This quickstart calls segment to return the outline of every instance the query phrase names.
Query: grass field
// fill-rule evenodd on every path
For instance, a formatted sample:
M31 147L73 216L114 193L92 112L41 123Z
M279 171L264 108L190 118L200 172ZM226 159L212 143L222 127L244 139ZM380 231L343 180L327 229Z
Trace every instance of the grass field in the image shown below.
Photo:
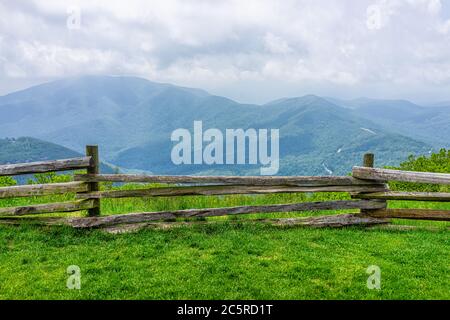
M449 224L441 222L393 221L397 224L415 225L419 228L411 230L389 230L381 228L313 229L294 227L279 227L248 222L250 218L307 216L336 213L332 212L305 212L301 213L252 215L214 218L218 223L176 227L168 229L144 229L134 233L112 235L99 230L76 230L65 227L48 227L28 225L14 226L0 225L0 299L450 299L450 240L448 230ZM102 201L102 214L193 208L216 207L250 204L283 203L347 198L343 193L249 196L199 197L107 200ZM66 289L67 269L72 264L81 268L81 290ZM366 285L368 275L365 271L371 264L381 268L381 290L369 290ZM72 195L48 198L1 200L0 206L8 206L71 199ZM450 209L449 204L392 202L389 207L424 207Z

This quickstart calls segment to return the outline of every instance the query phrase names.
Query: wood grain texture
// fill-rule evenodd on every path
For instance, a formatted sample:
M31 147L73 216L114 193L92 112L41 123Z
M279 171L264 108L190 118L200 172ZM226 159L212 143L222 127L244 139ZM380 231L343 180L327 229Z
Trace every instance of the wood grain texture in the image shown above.
M266 219L246 219L244 223L260 223L283 227L300 227L323 228L341 228L351 226L374 226L385 225L389 223L390 219L384 219L368 217L362 217L358 214L341 214L337 215L331 215L315 217L301 218L288 218ZM119 234L135 232L146 228L159 229L168 229L185 226L212 224L223 224L225 221L179 221L175 222L154 222L127 224L108 226L100 228L104 231L113 234ZM225 222L230 224L243 223L243 220L232 220Z
M390 219L385 219L377 218L366 216L362 216L359 214L340 214L336 215L329 215L316 217L300 218L290 218L272 219L262 220L263 222L266 221L276 225L287 226L305 226L321 228L340 228L350 226L359 225L368 226L373 225L386 224L390 222Z
M340 177L318 176L306 176L298 177L288 176L284 177L278 176L160 176L129 174L101 174L97 175L93 174L82 175L78 174L74 176L76 181L93 182L117 182L140 183L184 184L196 184L200 183L207 184L234 185L261 186L338 186L361 185L379 185L379 183L357 179L345 176Z
M0 187L0 198L28 197L33 196L40 196L61 194L83 192L88 192L88 187L87 183L81 182L69 182L67 183L39 184L31 185L24 185L5 187Z
M0 216L0 224L4 224L19 225L23 223L37 225L66 225L70 226L70 221L66 220L69 218L57 217L53 217L31 216Z
M365 153L363 159L363 166L366 167L374 167L374 165L375 157L373 153Z
M90 199L119 198L142 197L159 197L182 196L202 196L221 195L244 194L263 194L286 193L324 192L348 192L352 193L365 192L372 192L385 191L386 187L383 185L374 186L368 185L358 185L354 186L313 186L309 187L271 186L202 186L153 188L129 190L121 190L93 192L82 194L77 194L77 199Z
M450 221L450 210L442 210L420 209L381 209L379 210L373 210L365 212L360 215L364 216L368 216L376 218L391 218L404 219L423 220L446 221Z
M286 212L305 211L333 210L354 209L379 209L385 207L385 202L376 200L360 200L358 201L340 201L318 202L312 202L259 206L247 206L201 209L193 209L173 211L134 213L108 216L102 217L75 218L71 221L73 226L81 228L86 228L103 226L108 225L123 224L162 220L181 218L206 217L256 213Z
M450 193L428 192L377 192L375 193L352 194L352 198L361 199L374 199L397 200L423 201L442 202L450 202Z
M256 219L246 219L245 221L235 220L228 221L225 223L264 223L282 227L297 226L301 226L317 228L339 228L356 225L368 226L379 225L384 225L389 223L389 219L384 219L362 216L359 214L340 214L338 215L332 215L315 217L301 218ZM128 224L123 224L106 226L100 227L105 231L113 233L131 232L139 230L146 227L167 229L173 227L197 224L215 224L224 223L224 221L178 221L176 222L147 222ZM14 217L0 218L0 224L9 224L16 225L25 222L30 224L47 225L63 225L74 226L74 222L72 218L46 218L40 217L39 219L31 217ZM76 220L75 223L79 224Z
M100 174L100 162L99 155L98 146L94 145L86 145L86 156L91 157L91 161L90 165L87 169L88 174ZM101 214L100 209L100 199L93 199L93 207L88 210L88 216L98 216ZM88 185L88 192L97 192L100 190L100 186L98 182L89 182Z
M394 170L386 169L370 168L362 167L353 167L353 177L360 179L374 180L383 182L392 180L393 181L412 182L419 183L442 184L450 185L450 174L440 173L419 172L407 171Z
M31 174L61 171L74 170L88 168L91 163L91 157L83 157L81 158L74 158L70 159L58 160L36 162L16 164L0 165L0 176L8 176L26 174Z
M87 210L93 207L93 200L77 200L79 201L63 202L59 203L43 204L32 205L28 206L12 207L0 208L0 216L18 216L36 214L52 213L63 212L72 212L76 211Z

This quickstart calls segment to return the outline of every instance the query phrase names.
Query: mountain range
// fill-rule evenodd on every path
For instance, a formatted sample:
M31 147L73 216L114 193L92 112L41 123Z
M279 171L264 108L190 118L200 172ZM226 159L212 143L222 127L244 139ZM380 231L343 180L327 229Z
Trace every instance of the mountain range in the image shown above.
M83 154L57 144L30 137L21 137L17 138L10 138L0 139L0 164L5 164L24 163L49 160L64 159L83 157ZM113 173L118 169L109 164L102 162L100 166L101 171L105 173Z
M118 166L124 170L134 170L165 174L256 174L259 166L243 165L228 166L186 165L176 166L171 161L170 154L174 143L169 139L174 129L185 128L191 131L195 120L202 120L204 128L280 129L280 175L312 175L347 174L353 165L360 163L363 154L370 151L376 154L377 166L397 164L411 154L425 154L441 147L449 147L450 121L450 106L422 107L406 101L359 99L347 101L310 95L301 97L280 99L263 105L242 104L223 97L212 95L202 90L157 83L134 77L86 76L55 81L37 86L0 97L0 137L31 137L57 144L81 154L86 144L99 144L102 160Z
M428 143L436 147L444 146L447 147L450 145L450 103L443 103L437 104L433 107L420 106L405 100L376 100L363 98L352 100L344 100L330 99L330 101L340 106L351 109L359 116L370 119L378 124L391 131L399 133Z
M57 159L62 159L80 157L82 154L56 144L29 137L21 137L19 138L12 138L0 139L0 164L24 163Z

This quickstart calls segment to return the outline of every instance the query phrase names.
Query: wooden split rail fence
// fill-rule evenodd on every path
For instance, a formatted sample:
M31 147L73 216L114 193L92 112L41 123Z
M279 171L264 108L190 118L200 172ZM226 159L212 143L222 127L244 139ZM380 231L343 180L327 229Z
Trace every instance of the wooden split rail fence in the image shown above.
M389 222L389 218L436 220L450 221L450 210L398 209L387 209L387 200L402 200L446 202L450 201L450 193L391 192L387 184L389 180L439 184L450 184L450 174L399 171L373 168L374 160L373 154L365 154L362 167L353 167L353 176L340 177L324 176L311 177L299 176L275 177L263 176L258 177L236 176L172 176L113 174L100 174L98 146L86 146L86 157L71 159L19 164L0 165L0 176L9 176L85 169L87 174L76 174L73 182L63 183L23 185L0 188L0 198L12 198L76 193L76 201L14 207L0 208L0 222L22 221L20 216L87 210L87 217L62 219L56 220L80 228L88 228L159 221L180 218L206 217L258 213L360 209L358 214L341 214L299 219L285 219L284 222L301 225L337 227L356 224L376 224ZM351 194L352 200L295 203L258 206L242 206L234 207L120 214L107 216L102 216L100 210L100 200L108 198L198 196L245 194L303 193L313 192L345 192ZM156 183L174 185L169 187L146 188L131 190L115 190L101 191L99 186L101 182L144 183ZM38 218L33 221L51 221L51 218Z

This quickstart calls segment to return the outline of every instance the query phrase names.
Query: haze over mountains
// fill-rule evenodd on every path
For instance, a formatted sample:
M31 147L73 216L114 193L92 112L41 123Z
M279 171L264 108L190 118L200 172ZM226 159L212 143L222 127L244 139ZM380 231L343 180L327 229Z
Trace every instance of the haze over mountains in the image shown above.
M450 146L450 103L443 102L432 107L428 107L420 106L405 100L376 100L363 98L352 100L344 100L330 99L330 101L340 106L352 109L359 116L370 119L390 130L420 140L425 141L437 147Z
M240 104L227 98L211 95L201 90L151 82L143 79L127 77L87 76L62 80L41 85L0 97L0 137L36 137L82 153L86 144L99 144L102 159L123 168L142 170L164 174L218 173L225 174L257 174L256 167L245 165L224 166L190 165L177 166L171 163L170 153L174 143L169 140L172 131L179 128L192 129L194 120L202 120L204 128L217 128L221 130L231 128L280 129L280 174L293 175L347 174L353 165L360 163L363 153L371 151L376 153L378 166L397 164L411 154L424 154L433 149L450 146L450 107L421 107L405 101L387 101L364 99L345 101L311 95L297 98L282 99L263 105Z

